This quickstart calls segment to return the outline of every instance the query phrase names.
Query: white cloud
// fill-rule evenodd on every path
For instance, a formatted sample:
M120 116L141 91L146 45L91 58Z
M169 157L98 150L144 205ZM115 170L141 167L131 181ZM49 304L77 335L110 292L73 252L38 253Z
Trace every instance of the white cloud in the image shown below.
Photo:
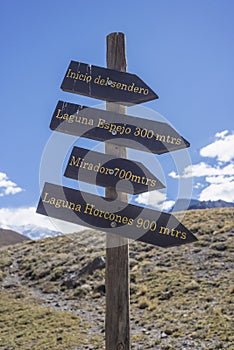
M34 225L42 228L46 228L53 231L58 231L62 233L70 233L79 231L84 228L81 226L65 222L47 217L36 213L36 207L20 207L18 208L4 208L0 209L0 228L6 228L18 227L26 225Z
M216 162L211 165L207 162L203 161L199 163L191 165L185 168L182 174L177 174L174 170L168 175L175 179L182 178L189 178L193 177L204 178L204 183L198 182L194 187L198 189L202 189L198 197L201 200L217 200L221 199L230 202L234 202L234 161L233 163L234 155L234 133L229 133L228 130L215 133L215 141L205 147L201 148L200 153L201 157L215 158Z
M211 176L206 177L206 182L213 184L220 184L224 183L233 182L234 180L234 176L225 176L221 175L219 176Z
M215 158L217 157L218 160L222 162L228 162L234 159L234 133L228 134L228 130L226 130L219 133L216 133L216 140L212 143L204 147L200 150L200 155L204 157L208 157Z
M205 187L203 186L205 185L199 182L197 182L194 186L194 188L198 188L197 189Z
M173 201L166 200L166 194L158 191L151 191L139 195L136 199L135 201L140 204L147 205L151 206L159 210L168 210L173 206L175 202Z
M201 193L200 192L199 200L206 200L219 200L221 199L228 202L233 202L234 200L234 180L232 181L227 181L223 183L213 183L204 189L203 189Z
M220 139L224 138L226 138L224 137L228 134L228 130L225 130L221 132L217 132L215 135L216 138L222 138Z
M172 207L175 203L176 202L172 200L169 200L165 201L162 205L162 210L168 211L168 210L172 208Z
M226 175L231 176L229 175L234 175L234 163L230 163L230 164L224 166L223 163L215 166L212 166L204 162L200 162L200 163L192 165L190 165L184 169L184 171L182 175L176 174L174 171L168 174L173 178L181 178L179 177L185 178L196 177L213 176Z
M17 184L13 182L8 178L7 174L0 172L0 197L1 197L12 194L13 195L15 194L23 191L23 189L18 186L17 185Z

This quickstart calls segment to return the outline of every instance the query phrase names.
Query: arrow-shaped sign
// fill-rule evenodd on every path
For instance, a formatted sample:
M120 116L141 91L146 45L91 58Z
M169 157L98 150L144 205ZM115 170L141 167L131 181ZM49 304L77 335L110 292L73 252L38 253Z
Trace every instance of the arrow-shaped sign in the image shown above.
M50 129L73 135L101 141L106 141L111 140L112 143L139 150L160 154L176 150L185 148L191 145L169 125L162 122L154 121L107 111L95 108L91 108L67 102L59 101L56 107L51 120Z
M37 209L37 213L92 228L97 228L106 232L113 233L128 238L163 247L169 247L193 242L197 240L195 236L181 223L172 215L149 209L129 204L116 200L111 200L84 192L48 183L45 183Z
M122 158L115 158L110 155L88 150L83 148L74 147L71 154L64 174L66 177L94 184L105 187L117 187L117 191L135 194L151 191L165 187L142 163Z
M83 95L111 102L120 102L126 104L136 104L149 101L158 98L157 94L148 87L139 77L134 74L127 73L96 66L75 61L71 61L64 78L61 87L64 91Z

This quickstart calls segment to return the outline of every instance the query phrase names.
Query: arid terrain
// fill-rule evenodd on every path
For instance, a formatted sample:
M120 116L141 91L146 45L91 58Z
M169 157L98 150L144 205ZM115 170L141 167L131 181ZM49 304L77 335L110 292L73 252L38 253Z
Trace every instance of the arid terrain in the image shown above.
M136 350L158 349L163 350L204 350L234 349L234 313L233 309L234 287L234 275L233 271L234 259L234 208L192 210L185 213L175 214L194 234L198 239L196 243L165 249L131 241L129 246L130 254L131 326L131 349ZM105 233L98 231L87 230L82 232L35 241L31 240L12 245L0 247L0 350L63 350L104 349L105 283Z

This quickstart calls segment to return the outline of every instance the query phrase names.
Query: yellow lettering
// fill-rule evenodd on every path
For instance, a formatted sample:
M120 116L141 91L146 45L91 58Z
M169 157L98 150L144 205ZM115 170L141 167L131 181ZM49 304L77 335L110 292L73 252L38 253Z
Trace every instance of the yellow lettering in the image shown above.
M78 204L76 205L74 210L78 212L81 212L81 206L82 205Z
M128 225L132 225L134 220L131 218L128 220Z
M77 80L78 78L78 73L72 72L70 74L70 78L75 79Z
M92 80L92 76L87 76L86 81L88 83Z
M46 203L50 203L50 200L47 200L48 194L47 192L46 192L43 199L42 198L42 202Z
M135 85L135 83L132 83L132 84L128 86L128 91L132 92Z
M124 224L128 224L129 221L127 217L123 217L122 220L123 225Z
M94 79L94 83L97 84L99 84L99 82L101 78L100 74L99 76Z
M92 215L93 208L96 206L92 205L89 205L91 204L86 203L86 208L85 206L84 214L87 214Z
M97 127L102 128L103 128L105 124L105 120L100 118L99 119Z
M146 182L145 185L147 186L150 181L150 179L146 178Z
M60 208L61 207L61 203L64 201L60 199L57 199L55 205L56 208Z
M67 118L66 118L68 122L69 123L73 123L74 121L74 117L75 116L71 115ZM65 115L64 114L64 116L65 116ZM68 115L67 114L67 116L68 116ZM65 119L65 118L64 117L64 119Z
M104 212L104 217L107 221L109 218L109 214L111 213L107 212Z
M164 234L169 235L170 233L170 229L166 228L168 227L161 226L160 229L159 233L162 234Z
M131 180L134 182L140 183L140 176L134 175L132 175Z
M115 214L114 213L110 213L109 216L109 218L108 218L110 221L114 221L115 219Z
M70 160L69 165L73 166L73 165L78 167L81 160L81 158L80 157L76 159L75 156L72 155Z
M156 140L158 140L164 142L166 141L166 139L164 135L162 135L156 134Z
M68 79L71 72L71 69L69 69L66 76Z
M56 198L52 197L53 198L50 198L49 202L50 204L55 205L56 201Z
M57 113L56 118L61 119L62 119L62 116L60 116L61 110L62 109L58 109Z

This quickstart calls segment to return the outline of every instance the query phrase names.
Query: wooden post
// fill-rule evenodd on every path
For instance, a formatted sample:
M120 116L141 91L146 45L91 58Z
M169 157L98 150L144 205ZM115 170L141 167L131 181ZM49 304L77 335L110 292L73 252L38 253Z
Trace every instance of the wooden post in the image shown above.
M130 350L130 331L129 308L129 263L128 240L113 234L108 233L106 237L106 313L105 326L106 350ZM125 37L123 33L112 33L107 36L107 68L113 69L121 71L126 71L125 41ZM122 147L106 142L105 147L106 153L114 155L116 158L121 157L126 158L126 149ZM125 107L119 104L106 102L106 108L107 110L123 114L126 112ZM106 188L106 197L114 199L117 197L116 191L111 188ZM123 201L127 202L128 198L127 194L122 193L118 193L118 198Z

